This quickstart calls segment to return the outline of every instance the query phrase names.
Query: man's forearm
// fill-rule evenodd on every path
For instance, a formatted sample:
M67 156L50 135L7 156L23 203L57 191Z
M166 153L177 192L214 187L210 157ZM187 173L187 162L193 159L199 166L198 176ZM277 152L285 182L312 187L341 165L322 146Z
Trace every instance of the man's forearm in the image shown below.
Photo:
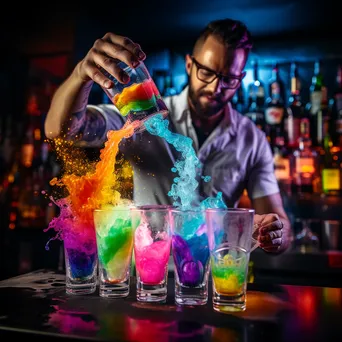
M76 68L71 75L67 78L57 90L54 95L45 121L45 133L47 138L52 139L60 135L64 126L68 124L68 119L72 120L71 113L79 113L85 110L88 100L89 95L94 81L83 82L77 75Z

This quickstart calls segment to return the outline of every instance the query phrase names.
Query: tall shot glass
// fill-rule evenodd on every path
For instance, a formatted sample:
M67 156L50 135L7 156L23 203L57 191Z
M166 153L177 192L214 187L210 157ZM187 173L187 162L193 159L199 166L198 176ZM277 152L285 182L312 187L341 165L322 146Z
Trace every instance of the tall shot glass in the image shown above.
M131 218L130 208L128 207L115 207L103 209L96 209L94 212L94 219L99 261L99 295L102 297L112 298L127 297L129 293L130 283L130 273L132 260L133 242L133 232Z
M175 269L175 302L179 305L205 305L208 300L208 283L210 258L207 228L203 210L189 210L183 211L180 209L170 209L170 222L172 234L172 252Z
M168 206L158 205L152 205L148 206L142 206L131 209L132 215L132 223L134 230L134 253L137 281L137 300L140 302L165 302L167 297L168 262L170 255L170 249L171 243L169 221L168 210Z
M220 312L245 311L246 307L246 302L247 276L251 247L254 242L252 236L253 231L254 209L247 209L240 208L236 209L206 209L206 222L208 227L209 237L209 243L211 259L211 272L213 284L213 309Z
M72 219L63 234L63 243L65 260L66 274L66 293L73 295L83 295L95 292L97 284L98 274L98 261L96 239L93 225L88 222L83 222L79 220Z
M145 130L144 123L146 120L157 114L161 114L164 118L168 115L168 110L159 92L144 63L140 62L136 68L131 67L122 62L117 64L129 75L130 79L127 84L123 84L117 81L118 80L104 70L103 73L114 82L114 87L110 89L102 88L123 117L127 117L127 121L131 122L139 120L141 124L135 132L141 132Z

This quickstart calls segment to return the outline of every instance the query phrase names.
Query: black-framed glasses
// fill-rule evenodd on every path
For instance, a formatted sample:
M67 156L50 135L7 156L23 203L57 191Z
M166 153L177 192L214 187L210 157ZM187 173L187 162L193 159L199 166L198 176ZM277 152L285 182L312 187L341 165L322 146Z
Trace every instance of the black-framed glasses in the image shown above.
M199 80L207 84L208 84L212 83L217 77L221 81L221 85L223 88L230 89L236 89L239 85L241 81L244 76L244 74L243 74L239 76L229 75L225 75L218 73L199 63L194 57L195 56L191 56L192 61L195 63L197 70L196 75Z

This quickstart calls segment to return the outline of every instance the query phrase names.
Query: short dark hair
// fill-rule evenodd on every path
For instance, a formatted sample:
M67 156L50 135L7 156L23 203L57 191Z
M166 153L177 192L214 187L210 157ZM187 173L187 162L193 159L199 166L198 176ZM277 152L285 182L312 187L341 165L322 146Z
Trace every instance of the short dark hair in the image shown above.
M228 18L213 21L207 24L207 26L202 30L195 43L193 53L201 48L204 43L209 36L214 36L227 45L231 48L236 49L241 48L248 52L252 49L253 44L251 35L246 25L241 21Z

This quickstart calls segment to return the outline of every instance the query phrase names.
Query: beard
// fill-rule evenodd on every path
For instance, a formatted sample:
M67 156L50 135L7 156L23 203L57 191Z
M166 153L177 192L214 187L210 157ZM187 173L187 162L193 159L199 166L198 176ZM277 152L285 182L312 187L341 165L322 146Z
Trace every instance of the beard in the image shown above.
M228 101L223 99L221 95L215 95L210 92L203 90L195 91L189 82L189 97L190 101L194 108L198 117L204 117L208 118L214 116L218 113L223 110L226 105ZM216 100L211 103L209 102L205 103L201 102L201 97L205 96L209 96Z

